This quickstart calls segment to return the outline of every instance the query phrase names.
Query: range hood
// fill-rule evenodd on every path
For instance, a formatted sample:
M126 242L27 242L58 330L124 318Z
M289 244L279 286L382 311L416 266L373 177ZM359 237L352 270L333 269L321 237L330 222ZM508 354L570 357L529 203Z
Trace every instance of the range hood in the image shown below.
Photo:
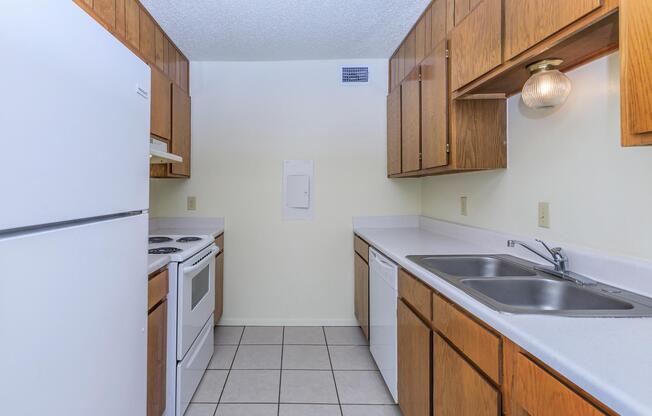
M150 164L159 164L178 163L182 163L183 159L182 157L172 153L169 153L167 147L167 143L150 137Z

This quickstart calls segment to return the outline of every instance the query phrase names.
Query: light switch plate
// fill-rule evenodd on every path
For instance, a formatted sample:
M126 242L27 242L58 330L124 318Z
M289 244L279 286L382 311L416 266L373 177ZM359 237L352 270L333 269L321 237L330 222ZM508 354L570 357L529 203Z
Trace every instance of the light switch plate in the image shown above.
M195 211L197 207L196 206L196 197L194 196L188 196L187 199L187 210L191 211Z
M538 226L542 228L550 228L550 219L549 202L539 202L538 207Z
M461 196L460 199L460 214L463 216L468 216L468 197L466 196Z

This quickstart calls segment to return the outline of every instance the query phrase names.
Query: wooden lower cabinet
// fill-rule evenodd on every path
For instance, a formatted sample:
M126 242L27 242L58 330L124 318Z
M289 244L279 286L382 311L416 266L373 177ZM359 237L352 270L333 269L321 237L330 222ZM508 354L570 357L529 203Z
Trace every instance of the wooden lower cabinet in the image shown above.
M369 339L369 267L362 257L355 252L354 269L354 310L357 321L367 339Z
M403 301L399 299L397 312L398 350L398 400L403 416L429 416L431 404L430 398L431 336L430 329Z
M216 245L220 248L220 252L215 256L215 300L214 323L217 326L223 313L224 285L224 234L220 234L215 240Z
M151 311L148 316L148 334L147 357L147 416L159 416L163 414L166 404L166 366L167 344L167 300L165 300Z
M434 414L438 416L499 416L501 411L500 394L496 388L490 383L440 336L435 333L433 337L433 399Z

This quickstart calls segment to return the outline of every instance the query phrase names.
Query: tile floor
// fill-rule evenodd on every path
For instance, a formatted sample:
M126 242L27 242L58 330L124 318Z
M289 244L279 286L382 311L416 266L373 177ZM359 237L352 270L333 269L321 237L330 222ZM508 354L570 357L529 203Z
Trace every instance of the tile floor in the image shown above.
M215 334L215 352L187 411L185 416L401 416L399 409L395 406L370 353L365 338L358 327L217 327Z

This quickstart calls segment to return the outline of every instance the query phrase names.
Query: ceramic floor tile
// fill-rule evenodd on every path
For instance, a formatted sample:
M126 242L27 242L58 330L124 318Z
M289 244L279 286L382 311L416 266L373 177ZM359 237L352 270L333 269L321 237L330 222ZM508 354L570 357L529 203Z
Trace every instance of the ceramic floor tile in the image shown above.
M279 410L279 416L341 416L341 413L339 405L330 405L308 404L281 404Z
M326 338L329 345L369 345L362 331L359 327L325 327Z
M328 352L326 346L314 345L285 345L283 349L283 369L297 369L320 370L330 370L331 368Z
M281 345L240 345L239 347L233 363L233 369L281 369Z
M322 327L285 327L284 343L288 345L292 344L297 345L325 345L324 331Z
M186 410L183 416L212 416L214 415L217 404L207 403L209 404L201 403L191 403Z
M221 399L221 403L277 403L279 392L280 370L231 370Z
M379 371L334 371L340 402L343 404L393 404L393 400L383 380Z
M221 394L227 377L228 371L222 370L206 370L200 383L191 401L191 402L210 403L218 403Z
M219 326L215 328L214 335L214 343L217 345L238 345L240 341L241 336L243 332L244 327L240 326Z
M215 415L216 416L277 416L278 404L220 404Z
M243 344L282 344L283 336L283 327L246 327L241 342Z
M329 346L330 356L334 370L377 370L377 367L368 347L366 346Z
M332 373L331 371L284 370L283 369L281 384L281 403L297 403L310 404L314 403L321 404L337 404L338 400Z
M235 345L216 345L214 348L214 353L209 363L208 369L230 369L234 359L236 351L238 347Z
M394 405L342 405L343 416L403 416L398 406Z

